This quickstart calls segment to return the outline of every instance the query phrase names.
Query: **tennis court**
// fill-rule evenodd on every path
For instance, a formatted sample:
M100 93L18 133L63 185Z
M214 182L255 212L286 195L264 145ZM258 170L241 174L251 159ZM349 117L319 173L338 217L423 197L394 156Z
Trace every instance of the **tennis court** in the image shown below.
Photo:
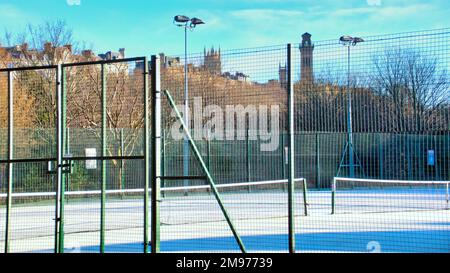
M448 252L450 248L450 212L446 198L445 187L412 189L408 187L397 189L347 189L337 192L336 205L336 214L331 214L331 191L309 190L308 195L308 216L305 216L303 194L300 190L295 196L296 226L296 248L301 252ZM197 187L184 188L178 187L168 191L161 205L161 252L239 252L239 248L228 228L222 214L210 192L201 190ZM286 186L287 182L266 181L247 184L241 186L229 185L223 189L223 200L236 226L240 231L248 252L286 252L288 248L288 239L286 233L286 226L288 214ZM143 200L134 194L142 190L128 191L124 196L113 192L108 194L106 209L106 252L142 252ZM11 225L11 252L52 252L54 241L53 227L54 205L46 201L36 203L14 206L12 210L13 218ZM100 202L97 193L67 193L68 199L65 209L65 252L98 252ZM0 215L4 219L4 209Z

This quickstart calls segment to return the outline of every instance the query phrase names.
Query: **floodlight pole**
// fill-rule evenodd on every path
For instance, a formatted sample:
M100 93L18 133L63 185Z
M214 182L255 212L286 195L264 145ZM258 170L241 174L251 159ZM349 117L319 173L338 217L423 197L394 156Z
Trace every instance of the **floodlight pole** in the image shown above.
M184 98L185 96L184 115L184 121L186 125L190 128L189 117L189 103L188 80L188 76L187 53L187 31L188 27L186 22L185 28L184 26L185 38L185 50L184 55L185 53L184 69L185 91ZM189 173L189 143L187 138L184 138L183 145L183 175L188 177ZM183 181L183 186L188 186L189 182L187 179Z
M178 26L184 28L185 36L184 42L185 46L184 59L184 74L185 86L184 103L185 103L184 107L184 111L183 118L186 125L190 128L189 117L189 104L188 81L187 44L188 37L187 36L187 29L193 29L199 24L204 24L203 20L196 18L189 18L185 16L175 16L174 23ZM183 176L189 176L189 143L187 138L184 138L183 145ZM185 179L183 182L183 186L188 186L189 180Z
M348 43L347 48L348 49L347 56L347 102L348 106L347 117L348 137L348 141L349 163L349 167L350 177L354 177L354 163L353 142L353 138L352 117L352 102L350 84L350 46L354 43Z
M339 41L347 47L347 130L348 138L346 148L348 150L349 160L348 164L349 170L349 177L355 177L355 156L353 142L353 138L352 115L352 94L350 84L350 71L351 67L350 58L350 47L355 45L360 42L363 42L364 40L358 37L342 36ZM341 161L341 165L343 159L345 155L345 151L344 151L342 160Z

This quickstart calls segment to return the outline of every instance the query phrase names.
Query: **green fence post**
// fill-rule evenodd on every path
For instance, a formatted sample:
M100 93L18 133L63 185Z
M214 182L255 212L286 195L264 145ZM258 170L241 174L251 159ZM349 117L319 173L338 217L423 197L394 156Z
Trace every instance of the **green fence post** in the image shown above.
M408 168L407 175L408 179L411 180L412 178L412 173L411 158L410 143L408 134L405 134L406 150L407 168Z
M166 135L164 130L162 130L161 135L161 175L164 176L165 176L165 170L166 156L165 137ZM161 180L161 188L164 188L165 186L165 179ZM165 193L163 192L161 192L162 197L165 197Z
M66 176L63 165L64 161L63 159L65 140L66 116L66 101L65 78L65 71L63 65L58 65L57 70L57 79L56 83L57 91L57 128L56 132L57 138L57 178L55 206L55 253L64 253L64 216L65 194L65 182Z
M250 182L251 180L251 175L250 158L250 147L249 134L249 130L247 127L246 134L246 174L247 182Z
M208 130L206 142L207 146L207 167L210 172L211 172L211 150L210 135L210 131Z
M332 187L332 191L331 198L332 198L331 203L331 213L332 215L335 214L335 207L336 191L336 185L337 187L336 182L337 184L336 179L337 178L333 178L332 184L331 189Z
M65 148L65 154L70 154L70 130L67 126L66 130L66 134ZM70 191L70 175L67 175L66 177L67 185L66 187L67 191ZM68 197L66 197L66 202L68 202ZM71 161L70 164L72 164Z
M287 45L287 50L288 86L288 129L289 141L288 139L289 147L288 184L288 225L289 253L295 253L295 210L294 206L295 188L295 163L294 130L294 99L293 68L292 47L291 43Z
M435 180L439 180L439 167L438 152L437 139L436 135L433 135L433 148L435 152L435 163L434 168L435 176Z
M287 162L285 159L285 148L284 133L281 133L281 137L280 141L281 143L280 147L281 145L280 151L281 149L281 161L280 159L281 165L282 175L282 179L285 179L286 177L286 173L285 166Z
M207 166L208 170L212 173L211 168L211 149L210 134L211 134L209 129L207 132L206 146L207 144ZM211 192L208 190L209 195L211 195Z
M319 189L322 188L321 181L320 170L320 147L319 138L319 134L316 133L316 184Z
M444 168L446 168L446 171L443 173L446 174L444 177L445 180L450 180L450 156L449 158L450 152L450 131L447 131L447 133L445 137L444 135L445 140L444 140L446 144L444 146L446 156L447 160L447 164L444 163Z
M308 201L307 203L308 197L308 193L307 180L305 179L303 179L302 184L303 195L304 211L304 215L307 216L308 216Z
M151 138L152 142L151 167L152 173L151 182L152 180L151 205L152 210L151 217L151 249L152 253L156 253L160 252L160 205L161 199L160 195L161 175L161 93L160 64L160 58L153 54L151 61L152 80L151 84L152 88L151 96L152 112L151 130L152 134ZM148 226L148 219L147 203L146 201L145 218L145 229L147 232ZM146 172L146 191L147 196L144 198L148 199L148 175ZM146 82L145 85L145 100L148 101L148 87ZM148 126L146 126L146 142L147 140L146 151L148 153ZM148 162L149 158L149 154L147 153L146 160L146 171L149 167ZM145 74L148 74L148 66L146 58L145 61ZM145 243L149 242L145 235L144 237ZM146 104L145 111L148 114L148 108ZM148 116L146 113L146 120Z
M106 162L104 158L107 153L106 148L107 144L106 139L107 118L106 114L107 94L107 78L105 69L105 65L103 62L101 65L101 95L102 103L101 101L102 113L101 140L102 152L101 153L102 158L101 171L101 197L100 236L100 252L103 253L105 252L105 222L106 190Z
M251 154L250 145L249 134L249 130L247 127L246 134L246 173L247 177L246 178L247 182L251 182L251 167L250 158ZM248 188L248 192L251 192L251 187L249 184Z
M380 179L383 179L384 177L384 152L382 138L382 133L379 133L378 136L378 155L379 171L379 175Z
M124 195L125 183L125 170L124 165L125 167L125 162L123 158L120 161L120 171L121 169L120 178L120 188L122 192L121 197L122 195L122 199ZM124 130L125 129L121 128L120 133L120 148L121 152L120 156L122 156L123 157L125 153L124 149Z
M13 131L14 126L13 121L13 100L14 102L13 95L13 78L12 71L8 71L8 160L11 161L13 158ZM13 179L13 164L10 162L8 164L8 178L7 193L6 210L5 237L4 252L8 254L10 247L9 238L11 210L12 204Z

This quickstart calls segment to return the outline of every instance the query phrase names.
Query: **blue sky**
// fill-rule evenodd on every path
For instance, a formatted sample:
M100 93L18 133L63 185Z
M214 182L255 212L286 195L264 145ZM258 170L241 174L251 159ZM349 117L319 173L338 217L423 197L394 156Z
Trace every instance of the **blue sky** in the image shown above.
M308 31L313 35L313 40L320 40L336 38L343 34L349 34L361 36L449 27L450 1L446 0L419 1L415 0L348 0L344 1L320 0L169 0L162 1L148 0L0 0L0 31L7 29L14 32L23 29L27 22L37 24L45 20L64 19L73 29L76 38L93 44L96 53L125 47L129 56L149 55L161 52L172 54L183 53L183 30L172 25L173 15L180 14L202 18L206 23L189 34L189 52L201 52L205 46L220 46L224 49L242 48L299 42L301 33Z

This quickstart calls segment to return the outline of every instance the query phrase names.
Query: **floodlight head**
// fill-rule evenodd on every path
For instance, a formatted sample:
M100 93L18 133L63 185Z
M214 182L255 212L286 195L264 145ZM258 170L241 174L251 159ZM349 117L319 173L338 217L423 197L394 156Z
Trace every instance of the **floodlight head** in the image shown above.
M360 43L360 42L364 42L364 39L363 39L359 37L354 37L353 40L353 44Z
M341 36L339 40L340 42L345 43L353 42L353 37L346 35L345 36Z
M201 19L195 17L191 19L191 27L195 27L196 25L205 24Z
M342 44L347 45L353 45L353 46L357 44L357 43L364 42L364 39L363 39L359 37L353 37L346 35L345 36L341 36L339 40Z
M174 21L178 23L186 23L190 21L190 18L186 16L182 15L178 15L174 17Z

